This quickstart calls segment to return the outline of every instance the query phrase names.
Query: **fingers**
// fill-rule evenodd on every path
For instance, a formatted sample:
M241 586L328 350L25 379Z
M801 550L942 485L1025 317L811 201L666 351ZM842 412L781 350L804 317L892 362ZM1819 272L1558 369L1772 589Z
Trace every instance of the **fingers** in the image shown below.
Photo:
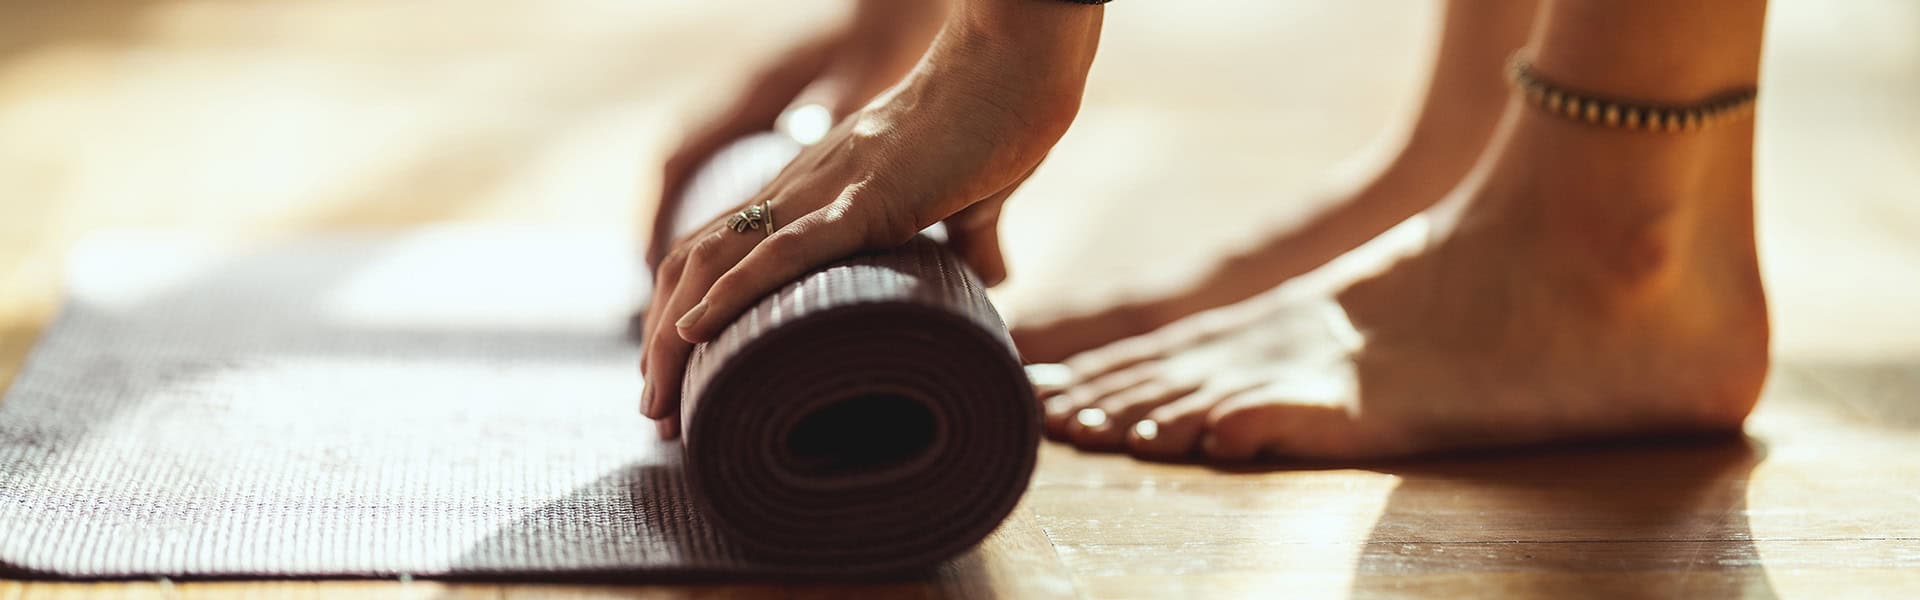
M642 412L652 418L660 419L676 412L686 360L693 345L679 336L668 324L678 319L701 300L707 289L753 247L755 239L720 226L694 240L674 281L662 283L670 288L657 291L656 302L660 311L651 317L646 346L643 351L643 374L646 379L646 401Z
M652 418L657 418L661 384L650 376L658 370L654 349L660 330L661 317L664 313L675 289L675 284L684 266L686 257L684 252L676 252L667 257L656 274L656 281L651 302L647 305L647 317L640 333L641 347L640 371L643 379L642 397L640 407L642 414Z
M661 440L672 440L677 438L679 434L680 425L678 412L666 416L660 419L655 422L656 430Z
M679 212L686 189L696 171L724 147L736 140L772 126L772 116L735 111L729 111L685 137L678 147L662 165L660 189L651 226L646 259L649 267L657 268L665 259L676 239Z
M669 254L655 271L655 280L650 299L645 307L643 323L637 332L637 337L641 343L642 352L640 364L640 369L643 376L648 370L647 355L644 351L654 334L659 330L660 317L664 312L685 263L686 256L684 252ZM643 411L647 403L644 398L649 398L653 390L645 389L642 404Z
M649 267L656 268L664 261L674 239L674 230L685 188L696 169L715 153L731 136L723 137L721 130L707 128L682 142L681 146L663 163L661 170L661 183L654 210L645 260Z
M708 286L702 286L706 296L675 324L683 341L693 343L709 340L754 302L817 266L860 251L867 245L868 236L859 219L849 218L845 201L837 201L780 227ZM780 206L774 206L774 212L778 216Z
M659 195L652 224L646 259L649 266L657 268L666 258L675 241L674 228L681 197L693 174L723 146L743 136L772 128L778 118L825 70L830 59L844 41L836 34L815 36L792 48L749 80L724 109L712 116L685 136L663 165Z
M654 419L668 418L677 411L686 362L694 344L710 339L754 302L812 268L863 249L869 238L862 219L848 217L845 202L836 202L785 224L773 223L780 228L763 238L751 230L743 234L718 223L663 261L656 286L654 302L649 306L641 366L646 382L642 413ZM769 202L776 219L783 207L798 211L798 207L777 202Z

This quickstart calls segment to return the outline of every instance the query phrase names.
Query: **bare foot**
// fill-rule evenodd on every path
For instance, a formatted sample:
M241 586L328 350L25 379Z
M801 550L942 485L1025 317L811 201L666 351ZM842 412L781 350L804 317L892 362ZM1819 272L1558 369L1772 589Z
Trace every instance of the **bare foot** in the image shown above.
M1417 119L1392 152L1356 171L1357 177L1332 185L1340 199L1326 203L1326 210L1222 259L1192 279L1134 292L1130 298L1115 298L1091 308L1076 306L1031 307L1011 333L1026 360L1049 363L1124 338L1149 332L1194 313L1242 301L1322 265L1440 200L1466 175L1491 138L1507 94L1500 67L1524 43L1535 12L1533 1L1488 3L1450 2L1444 12L1444 29L1427 92Z
M1129 451L1141 457L1243 460L1265 455L1325 459L1377 458L1455 449L1632 435L1738 429L1755 401L1768 364L1768 327L1753 238L1750 122L1674 136L1597 128L1518 108L1481 169L1427 218L1432 234L1419 236L1415 221L1323 269L1253 299L1076 356L1069 361L1077 380L1046 399L1048 433L1088 449Z

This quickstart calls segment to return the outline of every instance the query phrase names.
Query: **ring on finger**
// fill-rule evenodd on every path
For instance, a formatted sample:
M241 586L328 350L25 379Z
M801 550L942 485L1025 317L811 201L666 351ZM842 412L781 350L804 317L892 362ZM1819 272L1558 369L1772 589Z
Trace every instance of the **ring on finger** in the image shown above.
M739 233L745 233L752 230L758 230L765 234L770 234L774 227L774 221L769 201L763 201L758 204L750 205L733 215L727 222L727 227Z

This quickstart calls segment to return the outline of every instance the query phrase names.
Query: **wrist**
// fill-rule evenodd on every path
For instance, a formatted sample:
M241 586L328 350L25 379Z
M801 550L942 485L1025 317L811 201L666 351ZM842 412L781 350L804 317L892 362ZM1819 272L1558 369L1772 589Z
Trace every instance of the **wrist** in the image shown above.
M1104 12L1100 6L1057 0L959 0L951 12L950 29L969 36L989 40L1003 48L1062 61L1090 64L1097 44Z

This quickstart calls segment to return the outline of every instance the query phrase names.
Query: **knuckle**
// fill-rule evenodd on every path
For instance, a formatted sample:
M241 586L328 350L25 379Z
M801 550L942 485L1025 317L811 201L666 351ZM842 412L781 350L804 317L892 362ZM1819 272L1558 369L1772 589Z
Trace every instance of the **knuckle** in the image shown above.
M652 293L659 301L663 302L670 297L670 292L679 279L683 264L676 261L663 261L657 270Z
M844 223L854 214L858 205L853 199L843 196L818 209L818 220L823 225L838 225Z
M660 332L653 336L653 341L649 344L648 357L649 367L653 374L654 381L662 381L677 376L679 365L676 359L677 353L674 346L678 340L677 335L669 332Z
M652 331L648 332L645 347L645 356L651 362L658 362L665 350L663 337L663 333L657 327Z
M665 363L663 352L659 347L658 334L649 337L645 354L645 363L650 371L648 379L656 381L660 378L661 368Z
M802 243L801 234L791 230L783 230L773 233L759 244L764 247L763 252L773 256L794 256L799 249L798 244Z
M687 261L687 250L691 250L691 248L687 248L687 244L674 244L673 250L666 250L666 258L660 259L660 271L680 271Z
M854 195L843 196L821 209L822 225L846 228L862 247L873 249L891 248L904 243L918 231L913 216L900 202L887 202L873 195L881 192L863 190Z
M697 264L702 266L709 265L721 258L725 250L724 239L719 233L704 236L692 245L687 262Z

